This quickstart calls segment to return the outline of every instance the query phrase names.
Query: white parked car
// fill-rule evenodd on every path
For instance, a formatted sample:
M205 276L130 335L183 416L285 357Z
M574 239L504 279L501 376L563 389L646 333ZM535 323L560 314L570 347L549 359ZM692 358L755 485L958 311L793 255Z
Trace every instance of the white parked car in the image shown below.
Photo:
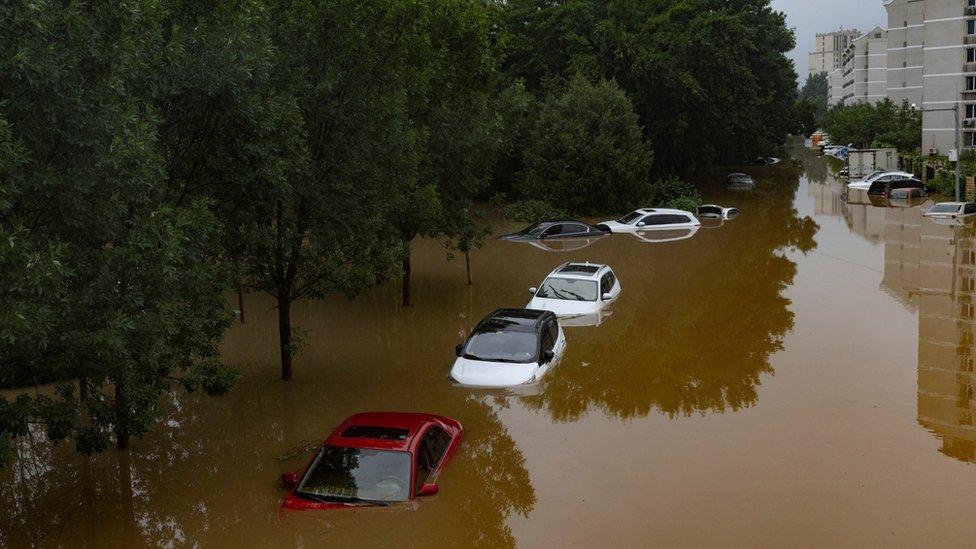
M861 180L851 182L846 186L851 189L869 190L875 182L895 181L915 177L911 173L899 171L881 172L876 172Z
M679 229L667 229L639 230L630 234L640 241L646 243L658 244L678 241L692 238L703 226L694 226L694 227Z
M586 263L565 263L551 272L538 288L533 287L529 290L534 296L525 308L530 309L551 311L561 318L576 317L597 313L614 301L620 294L621 286L611 268L607 265Z
M606 221L596 226L608 228L613 233L633 233L639 231L665 229L676 229L696 227L701 224L691 212L676 209L648 208L643 208L634 211L617 220Z
M509 388L535 384L562 358L566 344L565 337L554 313L550 311L525 309L499 309L482 319L465 342L456 348L456 358L449 377L456 383L464 386L490 388Z
M969 202L943 202L935 205L922 215L936 220L968 220L976 216L976 204Z

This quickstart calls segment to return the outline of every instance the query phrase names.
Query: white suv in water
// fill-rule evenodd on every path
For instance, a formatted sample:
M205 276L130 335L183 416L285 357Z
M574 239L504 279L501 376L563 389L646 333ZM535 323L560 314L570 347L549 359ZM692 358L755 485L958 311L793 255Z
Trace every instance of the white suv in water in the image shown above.
M529 290L534 296L525 308L551 311L561 318L570 318L597 313L614 301L621 293L621 286L610 266L601 264L569 262L559 266L549 274L538 288L533 287Z

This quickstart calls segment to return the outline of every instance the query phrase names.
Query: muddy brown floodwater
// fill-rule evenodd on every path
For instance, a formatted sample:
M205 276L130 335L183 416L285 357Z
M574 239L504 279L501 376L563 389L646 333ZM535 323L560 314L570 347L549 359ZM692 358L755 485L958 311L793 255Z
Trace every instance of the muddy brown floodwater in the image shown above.
M19 442L18 458L0 477L0 546L132 547L137 545L415 547L705 546L921 546L972 547L976 542L976 440L973 359L976 232L973 227L946 227L921 218L921 208L879 208L857 196L842 200L843 184L829 175L824 160L806 154L802 169L756 168L757 188L738 191L723 189L720 175L702 184L705 200L741 208L740 218L671 242L647 242L617 234L577 250L549 251L525 244L493 241L472 254L474 286L466 286L463 260L450 262L434 241L415 243L413 307L402 309L396 280L350 301L340 297L297 304L293 314L309 345L296 363L294 382L278 381L276 315L269 299L251 295L245 303L247 323L233 326L223 346L224 357L243 372L239 385L224 398L176 395L162 403L164 419L154 432L135 441L128 455L110 451L88 458L37 437ZM280 461L291 448L322 438L347 415L368 409L425 411L456 417L466 426L466 440L440 480L441 493L405 508L281 513L279 473L302 467L308 454ZM524 306L528 289L564 260L609 262L620 278L624 293L599 325L567 328L568 350L539 395L522 396L451 387L446 378L456 346L483 315L500 306Z

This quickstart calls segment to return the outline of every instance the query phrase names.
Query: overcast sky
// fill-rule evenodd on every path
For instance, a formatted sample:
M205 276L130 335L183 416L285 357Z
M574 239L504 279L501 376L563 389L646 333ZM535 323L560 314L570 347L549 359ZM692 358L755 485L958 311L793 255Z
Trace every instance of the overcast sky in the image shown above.
M772 0L771 4L773 8L783 12L787 15L787 24L795 29L797 48L788 55L794 60L801 82L805 81L808 69L808 53L814 48L815 34L837 30L842 26L846 28L855 28L863 32L870 30L875 25L887 26L887 19L882 0Z

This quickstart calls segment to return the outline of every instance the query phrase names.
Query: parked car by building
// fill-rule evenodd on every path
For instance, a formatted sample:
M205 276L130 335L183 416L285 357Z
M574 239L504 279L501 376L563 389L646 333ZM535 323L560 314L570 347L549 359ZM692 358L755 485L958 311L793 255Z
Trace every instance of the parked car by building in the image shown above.
M480 321L467 340L456 348L457 357L450 373L451 379L460 385L474 387L503 388L536 383L559 361L565 348L565 337L554 313L550 311L527 309L498 309Z
M969 202L945 202L936 204L922 215L934 219L951 220L967 220L976 216L976 204Z
M674 209L650 208L641 208L630 213L617 220L604 221L597 226L608 228L613 233L632 233L640 231L697 227L700 223L691 212Z
M914 178L913 174L907 172L897 171L875 171L870 175L860 180L853 181L847 184L848 189L856 189L867 190L871 188L872 184L879 181L888 182L909 178Z
M281 475L288 492L281 506L287 509L333 509L408 502L420 496L434 495L438 492L437 478L460 444L463 436L463 427L457 420L431 414L389 412L357 414L348 418L334 430L316 452L302 474L292 472Z
M588 263L564 263L551 272L538 288L532 286L529 290L534 296L525 308L530 309L551 311L561 318L574 317L595 313L609 305L618 297L621 291L621 286L614 272L608 265L594 264Z
M743 173L733 173L727 176L727 182L730 188L752 188L755 184L755 180L747 174Z

